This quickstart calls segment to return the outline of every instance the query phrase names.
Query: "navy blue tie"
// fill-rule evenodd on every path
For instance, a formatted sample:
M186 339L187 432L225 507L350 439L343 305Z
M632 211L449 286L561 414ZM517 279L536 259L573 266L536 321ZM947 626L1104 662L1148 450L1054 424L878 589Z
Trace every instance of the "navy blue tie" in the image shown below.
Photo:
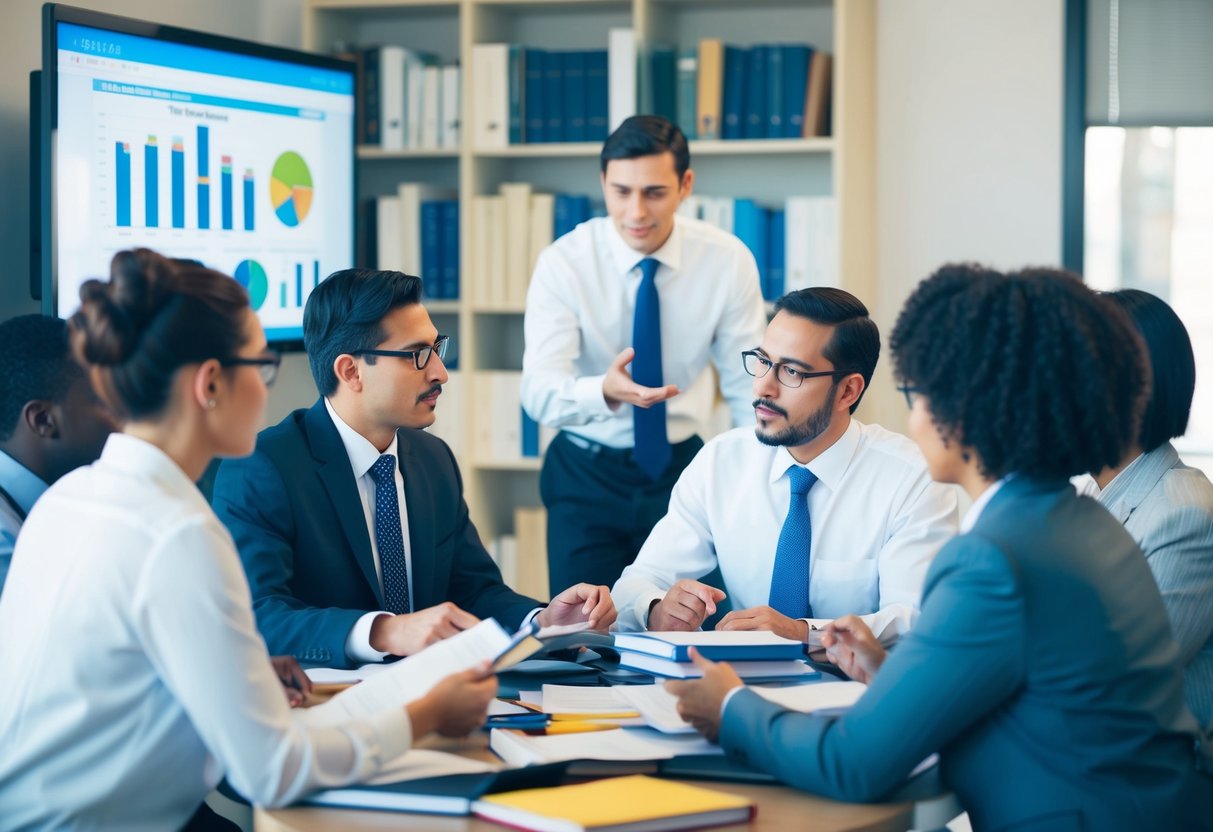
M806 468L794 464L788 471L791 487L789 508L778 540L772 577L769 606L788 617L799 619L813 617L809 597L811 524L806 495L818 478Z
M642 278L636 297L633 336L635 355L631 366L632 378L636 383L649 387L664 387L660 322L660 304L655 279L659 264L654 258L646 258L640 262ZM660 402L648 408L634 407L634 459L639 468L653 480L658 479L668 466L672 457L672 450L667 436L665 402Z
M376 540L383 579L384 606L387 611L397 614L410 612L408 581L400 514L395 481L396 457L390 454L383 454L369 470L376 486L374 519Z

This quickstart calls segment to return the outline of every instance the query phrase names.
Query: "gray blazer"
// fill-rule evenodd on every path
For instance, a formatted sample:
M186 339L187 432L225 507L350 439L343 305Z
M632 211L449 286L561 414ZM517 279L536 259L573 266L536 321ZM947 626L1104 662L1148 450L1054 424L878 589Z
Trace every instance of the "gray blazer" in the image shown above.
M1182 464L1174 447L1169 442L1133 460L1097 497L1140 545L1160 589L1184 667L1186 697L1191 710L1207 733L1213 730L1213 485L1203 472Z
M1181 673L1163 604L1140 550L1125 530L1092 500L1078 497L1067 482L1040 482L1021 475L1008 480L986 506L973 527L944 546L928 572L919 621L891 653L857 704L839 719L787 712L744 688L730 699L723 713L719 744L729 753L804 789L843 800L872 800L889 793L923 757L938 750L944 778L969 812L974 829L1054 832L1206 829L1213 814L1213 780L1198 773L1194 744L1197 728L1184 702Z

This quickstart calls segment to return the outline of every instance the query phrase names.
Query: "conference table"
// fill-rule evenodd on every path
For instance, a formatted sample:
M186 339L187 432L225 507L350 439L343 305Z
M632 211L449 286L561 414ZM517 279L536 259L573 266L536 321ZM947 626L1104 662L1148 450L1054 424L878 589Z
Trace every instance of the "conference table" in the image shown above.
M924 806L950 801L949 795L931 795L929 800L918 801L919 817L915 815L915 800L874 804L848 804L810 795L785 786L698 780L684 782L745 796L753 800L757 807L756 815L749 823L713 828L741 832L832 832L844 830L863 830L867 832L904 832L916 824L922 827ZM257 832L319 832L323 830L347 830L351 832L370 832L374 830L425 830L429 832L503 832L507 827L475 817L432 815L380 811L297 806L280 809L255 809L254 828ZM419 746L490 761L497 760L487 746L487 732L479 732L460 741L433 737L420 742ZM927 809L927 814L938 818L941 808Z

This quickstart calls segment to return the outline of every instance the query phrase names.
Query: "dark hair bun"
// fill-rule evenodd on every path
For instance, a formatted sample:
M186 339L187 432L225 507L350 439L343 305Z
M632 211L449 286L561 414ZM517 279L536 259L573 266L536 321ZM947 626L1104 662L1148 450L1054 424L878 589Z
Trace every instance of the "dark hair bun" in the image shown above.
M125 362L136 350L145 332L177 288L177 269L171 261L147 248L118 252L112 260L110 281L89 280L80 288L81 309L75 323L81 335L83 357L92 364L113 366Z

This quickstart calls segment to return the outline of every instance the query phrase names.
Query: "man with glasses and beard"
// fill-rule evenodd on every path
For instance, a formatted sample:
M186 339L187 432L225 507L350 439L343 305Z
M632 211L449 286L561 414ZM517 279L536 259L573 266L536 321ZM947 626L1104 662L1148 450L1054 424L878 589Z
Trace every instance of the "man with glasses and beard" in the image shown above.
M469 517L458 466L445 442L421 430L432 424L447 374L443 361L449 339L438 333L421 301L421 279L398 272L350 269L332 274L311 293L304 311L304 344L321 399L261 433L252 456L224 461L215 480L214 509L233 535L248 578L258 627L272 653L292 654L301 662L340 667L411 655L490 616L511 629L533 619L543 626L588 621L591 627L606 629L616 616L607 587L579 583L557 594L547 606L511 591L485 549Z
M710 441L687 467L674 488L669 509L612 590L622 630L696 630L727 595L734 607L716 629L768 631L815 645L809 634L839 616L858 613L882 642L890 643L912 625L929 561L958 528L956 493L932 481L920 452L908 438L851 417L873 375L880 349L880 335L865 306L848 292L829 288L808 288L781 297L760 345L739 357L752 377L756 428L737 428ZM726 593L696 580L720 566Z

